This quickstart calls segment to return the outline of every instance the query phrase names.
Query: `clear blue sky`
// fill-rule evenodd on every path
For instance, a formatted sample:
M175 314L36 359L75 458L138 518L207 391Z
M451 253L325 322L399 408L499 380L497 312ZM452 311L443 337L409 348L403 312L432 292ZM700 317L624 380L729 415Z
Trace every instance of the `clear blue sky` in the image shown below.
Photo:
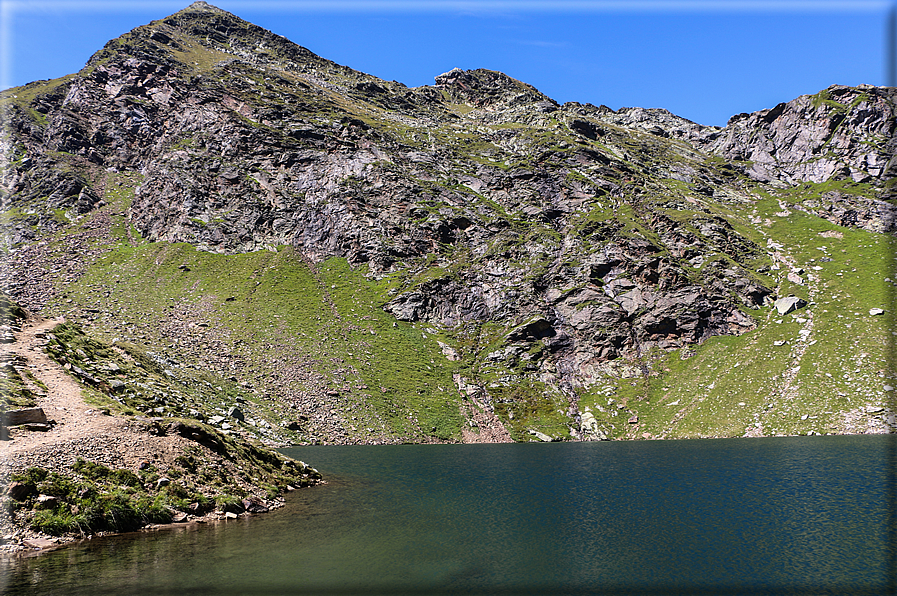
M835 84L887 84L887 23L895 2L884 0L557 0L550 2L522 0L418 0L411 2L396 0L217 0L213 4L283 36L328 59L374 75L411 86L433 84L433 77L454 67L495 69L533 85L559 102L576 101L618 108L625 106L661 107L701 124L722 125L734 114L762 109ZM189 5L191 0L0 0L0 84L6 87L76 72L105 42L149 21L167 16Z

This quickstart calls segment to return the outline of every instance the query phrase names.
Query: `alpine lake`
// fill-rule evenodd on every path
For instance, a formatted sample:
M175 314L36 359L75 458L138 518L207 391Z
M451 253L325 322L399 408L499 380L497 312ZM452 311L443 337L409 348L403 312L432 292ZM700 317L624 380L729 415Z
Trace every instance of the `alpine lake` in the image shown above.
M80 594L319 594L331 595L520 594L794 595L895 593L895 459L897 435L859 435L662 441L469 445L323 446L288 448L283 452L319 468L328 484L291 493L285 507L261 516L87 540L38 556L0 563L0 588L3 594L75 595Z

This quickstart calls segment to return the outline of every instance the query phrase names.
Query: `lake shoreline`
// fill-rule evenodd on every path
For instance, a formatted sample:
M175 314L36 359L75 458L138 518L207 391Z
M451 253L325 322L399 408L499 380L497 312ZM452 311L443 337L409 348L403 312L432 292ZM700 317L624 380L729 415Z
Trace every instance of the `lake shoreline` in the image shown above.
M75 380L69 369L49 356L46 347L65 331L63 319L47 319L26 312L13 331L14 341L0 344L0 358L21 363L22 379L27 379L31 407L46 418L38 431L26 425L4 426L0 443L0 478L4 486L4 512L0 516L0 553L41 550L78 539L87 534L129 532L141 524L203 517L216 512L239 514L246 510L270 509L289 488L314 485L321 475L303 462L292 460L251 438L225 432L194 419L115 415L110 409L94 406L89 390Z
M421 446L301 446L283 449L283 455L317 464L330 486L290 492L276 515L235 516L229 519L152 526L136 532L76 541L67 547L3 562L4 594L189 593L472 593L578 593L588 585L590 593L624 587L631 592L689 593L738 586L738 593L842 593L884 583L890 538L885 525L891 514L896 440L889 436L855 435L819 437L767 437L755 440L622 441Z
M284 507L286 494L281 494L275 499L264 503L267 511L255 513L245 511L238 513L216 510L200 515L187 515L180 520L167 523L150 523L139 529L121 532L109 531L93 533L86 536L69 534L57 536L31 531L26 527L19 527L20 535L14 537L0 536L0 558L5 560L29 558L42 555L64 548L86 543L95 538L103 538L132 535L210 525L260 516ZM806 438L811 436L840 437L894 434L870 430L864 433L812 435L790 435L729 437L721 436L707 437L665 438L659 437L627 439L619 439L607 441L555 441L549 442L533 440L528 442L500 443L510 445L579 444L598 443L609 444L663 441L671 442L688 441L710 442L718 440L741 439ZM333 447L380 447L411 446L418 447L426 444L386 443L371 445L335 444L321 445L297 445L281 448L281 450ZM307 488L329 484L324 479L317 483L306 487L288 487L287 494ZM439 445L493 445L499 443L458 443L439 443Z
M40 556L67 547L76 547L87 543L95 539L136 536L148 533L169 531L202 527L259 517L283 508L286 504L287 495L281 495L276 499L267 503L267 511L234 513L222 511L214 511L198 516L189 515L181 521L157 524L148 524L137 530L121 532L99 532L85 536L70 535L54 536L38 533L20 539L14 544L0 544L0 559L9 561ZM287 494L328 484L325 480L314 485L288 490Z

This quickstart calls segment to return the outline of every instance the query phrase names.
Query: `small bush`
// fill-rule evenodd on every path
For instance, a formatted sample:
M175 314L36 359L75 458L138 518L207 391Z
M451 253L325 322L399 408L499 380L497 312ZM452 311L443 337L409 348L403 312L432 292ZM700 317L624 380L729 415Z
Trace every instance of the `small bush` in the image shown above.
M41 482L38 487L38 491L42 494L49 495L61 498L65 498L74 494L78 485L71 479L54 472L48 475L45 481Z
M30 484L36 487L38 483L39 483L46 479L49 474L48 470L41 468L31 467L21 474L15 474L10 476L10 481L20 482L24 484Z
M190 497L190 493L186 487L179 483L175 482L172 482L162 488L161 492L166 495L173 498L184 499Z
M88 461L80 457L79 457L71 468L76 472L92 480L104 480L112 471L111 469L99 463Z
M216 496L215 501L216 507L220 510L226 512L241 513L245 510L242 504L242 498L231 494L224 494Z
M174 461L179 465L185 470L189 472L196 472L196 461L194 457L190 455L179 455Z
M123 469L118 469L111 472L109 476L110 480L120 485L124 486L133 487L140 486L141 482L140 478L131 471Z
M51 535L58 535L73 531L77 526L76 516L67 511L59 511L43 510L35 513L32 519L31 524L32 529Z
M94 531L130 531L138 529L144 525L143 517L140 512L135 509L134 505L128 495L121 491L112 491L114 492L101 494L86 506L83 514L87 526Z
M213 510L215 506L215 501L212 499L200 493L195 493L192 500L197 506L193 512L197 514L202 514Z
M89 479L96 481L105 481L122 486L133 487L141 486L141 479L134 473L128 470L122 469L113 470L99 463L87 461L82 458L78 458L72 466L73 470Z

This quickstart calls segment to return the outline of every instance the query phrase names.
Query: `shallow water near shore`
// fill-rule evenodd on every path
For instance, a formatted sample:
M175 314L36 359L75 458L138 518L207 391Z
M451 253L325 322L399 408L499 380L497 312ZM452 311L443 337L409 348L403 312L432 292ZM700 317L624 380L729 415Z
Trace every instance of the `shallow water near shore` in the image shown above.
M0 567L0 586L5 594L635 594L882 594L894 592L894 456L897 446L894 435L546 444L357 446L302 447L283 451L320 469L330 484L292 493L283 509L249 519L99 539Z

